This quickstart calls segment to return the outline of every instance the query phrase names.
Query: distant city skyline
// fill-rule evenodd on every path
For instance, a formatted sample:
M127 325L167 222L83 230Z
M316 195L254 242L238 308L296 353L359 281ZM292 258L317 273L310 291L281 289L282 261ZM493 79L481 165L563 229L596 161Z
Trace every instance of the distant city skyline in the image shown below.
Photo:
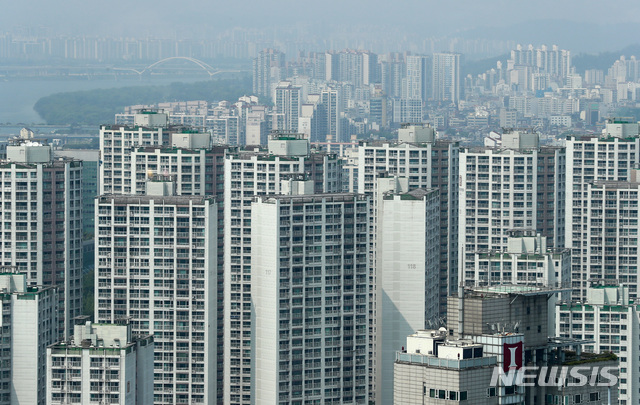
M559 30L558 46L576 48L570 41L582 41L584 47L578 51L598 50L607 38L619 38L622 47L628 44L623 39L637 37L640 30L640 5L630 1L615 1L607 4L605 14L601 2L590 0L581 2L569 1L559 3L548 0L514 4L495 0L480 3L467 1L457 2L453 5L431 2L404 1L391 5L380 1L366 2L359 0L349 2L349 7L334 0L320 3L282 1L274 4L250 1L239 4L194 3L188 2L177 7L145 0L133 3L125 3L120 0L107 3L86 3L75 0L53 6L39 1L21 2L4 5L0 23L5 31L12 31L17 27L47 27L51 33L131 37L161 36L168 38L210 38L238 28L254 29L263 33L270 31L276 38L288 33L303 40L315 36L330 39L356 34L361 37L396 38L454 37L492 39L496 36L517 41L544 42L551 26L553 31Z

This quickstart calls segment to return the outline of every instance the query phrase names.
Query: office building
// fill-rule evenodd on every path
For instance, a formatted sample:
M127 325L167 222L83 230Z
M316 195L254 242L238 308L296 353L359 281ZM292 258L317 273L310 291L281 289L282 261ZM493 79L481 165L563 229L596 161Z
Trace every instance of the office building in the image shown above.
M401 98L403 91L403 84L406 80L406 63L403 61L395 60L393 61L383 61L380 66L381 72L382 91L387 97L396 98ZM432 79L430 79L431 83Z
M347 82L358 88L379 82L379 76L377 67L378 63L378 56L368 51L347 50L337 52L327 52L325 55L326 64L325 65L325 77L327 81L332 81Z
M126 404L153 404L153 374L154 344L152 335L132 336L130 324L93 324L89 321L84 322L86 317L78 317L71 341L55 343L47 348L47 405L78 403L87 404L93 403Z
M617 402L618 392L617 380L618 358L610 353L596 355L583 351L583 345L593 343L591 339L550 337L550 313L545 310L550 297L570 291L566 288L520 286L504 284L499 286L465 288L457 297L449 297L447 324L448 336L458 342L468 341L482 345L482 357L496 357L496 365L506 373L513 369L524 372L523 366L538 366L532 374L537 377L541 373L551 370L550 366L562 367L572 377L572 367L581 367L583 375L598 375L603 367L609 367L614 380L604 381L602 373L597 380L586 384L573 384L577 381L553 378L550 374L542 374L543 385L539 378L532 378L529 386L498 378L494 385L485 383L481 388L473 380L464 382L474 389L480 389L487 397L498 396L498 403L526 404L539 402L548 403L603 403L609 394L613 404ZM461 369L466 359L476 357L475 353L461 352L458 360L457 353L443 352L440 347L433 347L433 354L427 353L427 358L408 357L399 352L399 360L404 363L409 362L412 366L431 367L446 359L445 364ZM428 386L424 395L439 399L442 386ZM436 397L432 396L431 387L436 391ZM439 378L437 381L448 384ZM436 352L438 360L433 359ZM412 389L415 394L415 384Z
M314 182L288 181L294 195L262 196L252 203L252 272L251 287L253 311L252 316L252 401L256 404L287 404L301 402L368 404L368 289L367 285L369 258L368 245L369 198L361 195L347 194L313 194Z
M398 98L394 98L392 101L392 122L399 123L421 123L423 119L422 101L420 99Z
M407 193L388 192L381 196L378 205L376 278L377 282L377 297L376 344L377 386L376 400L380 403L393 403L393 364L397 349L404 345L406 336L416 330L424 329L429 322L437 324L440 317L439 297L440 267L440 203L438 190L415 189Z
M159 177L148 182L145 196L104 195L97 198L96 207L98 229L96 241L95 282L96 289L95 318L99 323L112 323L121 318L130 317L133 334L154 334L155 346L154 375L154 404L210 403L216 399L217 296L216 273L218 266L218 241L217 206L212 197L175 195L175 182Z
M457 105L460 100L461 95L460 72L460 61L461 55L456 53L433 53L432 84L432 97L434 101L447 103Z
M440 291L440 314L445 314L447 296L457 291L457 273L449 270L457 268L458 196L458 154L459 148L457 143L437 141L435 137L435 130L426 124L416 125L407 125L401 126L399 133L400 142L363 142L359 145L357 158L358 192L372 196L372 222L371 227L372 241L371 245L372 269L369 282L371 287L370 306L372 312L370 330L371 339L370 350L372 360L370 392L374 395L379 390L375 387L376 363L376 319L377 291L376 266L377 207L383 192L393 190L405 192L420 188L425 189L438 189L440 201L440 278L438 284ZM380 182L379 178L388 178L393 183L396 176L401 184L401 188L387 182ZM385 185L383 189L377 189L381 185Z
M483 345L470 340L448 341L445 327L444 330L420 330L406 337L406 350L395 351L396 358L393 371L393 404L413 404L468 403L476 405L498 405L498 396L489 391L492 375L497 363L497 356L483 356Z
M83 266L82 247L83 230L82 219L82 161L64 159L53 160L51 146L27 140L19 140L7 147L7 158L0 167L0 177L2 181L2 214L0 225L4 233L0 250L3 266L12 267L25 274L29 285L56 286L59 297L58 308L61 312L58 318L60 325L60 337L69 335L71 319L80 314L82 306L82 270Z
M44 405L46 401L46 356L47 346L58 340L58 301L55 287L46 287L28 286L25 274L19 273L13 268L1 267L0 273L0 405L19 404L31 404Z
M213 137L213 143L216 144L239 145L244 145L246 141L242 118L235 115L223 115L213 118L207 119L207 124L211 129Z
M342 113L342 104L341 90L327 87L321 91L319 103L317 109L317 130L318 138L316 141L325 142L342 142L346 141L342 135L341 131L340 120Z
M530 44L526 49L520 45L517 45L516 49L511 51L511 59L507 61L509 71L518 66L526 66L534 69L539 73L545 73L555 78L565 78L572 72L571 65L571 51L560 49L557 45L553 45L550 50L545 44L536 49Z
M308 140L299 134L275 133L270 136L267 150L240 150L228 154L225 161L224 210L224 267L224 295L224 381L225 393L224 402L232 404L247 404L251 402L251 310L251 240L252 236L251 203L255 197L270 194L280 194L281 180L289 178L293 175L305 175L314 182L314 193L331 193L340 192L342 188L340 162L337 156L332 154L310 152Z

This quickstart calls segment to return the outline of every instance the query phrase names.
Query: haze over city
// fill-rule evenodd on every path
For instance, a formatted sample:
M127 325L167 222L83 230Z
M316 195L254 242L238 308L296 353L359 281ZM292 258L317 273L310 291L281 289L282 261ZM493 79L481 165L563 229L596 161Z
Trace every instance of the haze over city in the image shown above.
M356 0L345 2L334 0L321 2L288 0L269 2L254 0L239 2L211 2L189 1L178 4L165 1L157 2L147 0L132 2L120 0L105 2L89 2L75 0L59 3L40 1L9 2L3 5L0 23L5 31L17 26L36 28L46 27L57 33L80 35L119 36L198 38L217 35L229 29L238 28L303 33L309 36L328 36L346 30L361 29L369 34L381 36L390 35L400 38L407 35L416 35L425 37L454 35L494 39L513 40L526 43L556 42L560 45L580 52L601 51L612 44L616 34L621 48L630 44L640 31L640 5L634 1L556 1L548 0L525 2L495 0L478 2L466 0L446 2L436 1L372 1Z
M640 3L636 1L393 1L370 0L199 2L70 0L62 2L26 1L3 4L0 16L0 405L131 404L302 405L500 405L640 405Z

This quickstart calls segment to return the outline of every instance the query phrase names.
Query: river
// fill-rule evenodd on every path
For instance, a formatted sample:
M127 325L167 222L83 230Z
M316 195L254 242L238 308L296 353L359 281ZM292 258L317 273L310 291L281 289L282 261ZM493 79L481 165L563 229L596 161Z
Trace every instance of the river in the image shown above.
M163 75L161 76L149 76L141 78L131 78L115 77L109 80L102 77L98 79L26 79L22 80L16 79L11 79L4 81L0 80L0 124L19 124L31 125L44 122L33 109L34 104L41 98L55 93L64 92L136 86L155 85L165 85L175 82L191 82L209 80L201 75L192 77Z

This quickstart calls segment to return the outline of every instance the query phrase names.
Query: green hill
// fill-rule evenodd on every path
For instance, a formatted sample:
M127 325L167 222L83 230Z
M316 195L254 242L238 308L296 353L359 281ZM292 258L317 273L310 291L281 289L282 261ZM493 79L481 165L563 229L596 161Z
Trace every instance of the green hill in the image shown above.
M59 93L41 98L34 104L34 109L48 125L66 125L70 124L97 125L113 122L115 113L121 113L125 106L141 104L153 104L161 102L195 100L217 101L226 100L235 101L238 97L252 93L252 83L251 76L246 74L236 74L228 78L191 83L176 82L166 86L138 86L119 88Z

